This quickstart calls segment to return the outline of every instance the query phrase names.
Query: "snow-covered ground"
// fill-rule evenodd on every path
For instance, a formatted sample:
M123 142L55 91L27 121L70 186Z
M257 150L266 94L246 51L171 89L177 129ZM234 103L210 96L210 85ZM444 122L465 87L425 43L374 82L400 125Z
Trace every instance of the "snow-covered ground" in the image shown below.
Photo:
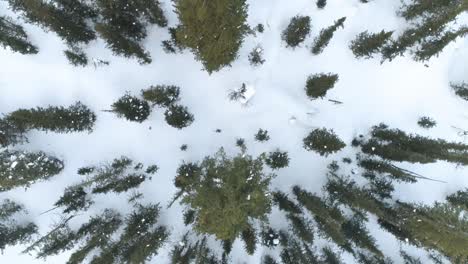
M164 209L176 190L172 183L176 169L182 160L197 161L213 153L222 146L231 154L238 152L234 139L244 137L250 154L256 154L278 148L289 152L291 160L288 168L280 170L273 182L273 188L289 192L292 185L298 184L313 192L320 192L325 181L326 166L331 160L355 156L351 146L327 158L303 149L302 140L313 127L325 127L333 129L348 145L356 134L367 132L371 126L384 122L393 127L428 136L444 138L451 141L463 140L451 126L468 129L468 103L456 97L448 85L450 81L468 81L468 39L461 39L449 45L440 56L427 62L428 67L413 61L410 56L400 57L389 63L380 64L380 59L356 60L348 47L351 40L362 31L394 30L397 35L407 24L394 14L401 3L394 0L381 0L363 4L356 0L329 0L325 10L318 10L312 0L249 0L249 23L252 27L261 22L265 25L265 33L247 37L240 51L238 59L229 67L209 75L189 51L176 55L163 53L160 42L169 38L166 28L153 27L144 45L153 58L153 64L142 66L135 61L113 56L101 40L91 43L86 51L92 57L111 61L110 66L78 68L71 66L63 55L64 45L53 33L45 33L37 26L25 25L31 41L41 49L38 55L25 56L0 49L0 113L7 113L18 108L52 105L69 105L78 100L91 107L99 116L93 133L59 134L33 131L29 135L30 143L19 147L27 149L47 151L65 160L65 171L46 182L37 183L26 191L19 189L0 194L0 199L11 198L24 204L43 234L59 217L58 213L39 214L51 208L66 187L81 180L76 171L78 167L105 162L124 155L147 164L157 163L160 169L156 176L142 185L145 201L160 202L164 208L160 222L172 227L171 242L175 243L186 230L183 224L181 208L177 203L169 209ZM181 102L195 115L195 123L181 131L166 124L162 109L155 110L147 121L140 124L119 119L112 113L102 112L127 91L137 95L144 89L157 84L173 84L181 87ZM444 199L446 195L468 186L468 169L443 162L426 165L402 165L427 177L447 181L443 183L422 180L415 184L396 185L396 197L402 200L429 203ZM280 36L292 17L298 14L311 16L312 33L301 46L295 49L286 48ZM310 101L306 96L304 89L308 75L322 72L339 74L339 81L323 100ZM398 261L400 245L411 253L422 256L422 251L400 243L381 229L371 217L370 229L384 253ZM324 52L317 56L311 55L310 48L313 39L321 30L343 16L347 17L343 30L339 29ZM0 258L0 263L65 263L69 254L48 258L45 262L20 253L25 246L9 247ZM125 201L128 195L107 195L97 196L96 204L85 214L94 214L107 207L131 210ZM228 91L239 88L244 82L255 89L255 93L246 106L228 100ZM233 263L258 263L264 249L260 247L253 257L243 251L243 245L239 241L234 244ZM248 54L257 44L262 46L266 63L256 68L249 65ZM416 124L420 116L429 116L437 120L437 127L426 131ZM163 6L171 27L178 23L171 1L163 0ZM254 142L254 135L259 128L268 129L271 139L266 143ZM167 256L171 243L150 263L168 263ZM271 221L274 226L285 226L277 211L273 211ZM0 15L11 14L3 0L0 4ZM336 105L325 99L342 100L342 105ZM178 149L183 144L189 144L185 153ZM349 255L343 254L347 263L353 263ZM291 117L295 117L297 122L290 122ZM214 133L219 128L223 133Z

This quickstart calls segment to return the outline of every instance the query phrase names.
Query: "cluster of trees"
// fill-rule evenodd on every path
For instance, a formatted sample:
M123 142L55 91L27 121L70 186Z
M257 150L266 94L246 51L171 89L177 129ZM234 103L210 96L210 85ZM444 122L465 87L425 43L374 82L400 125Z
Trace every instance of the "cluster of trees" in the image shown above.
M126 94L120 98L111 106L112 110L107 110L110 112L114 112L119 116L131 121L140 123L146 120L149 116L151 112L151 107L157 107L166 109L164 114L166 122L171 126L180 129L184 128L192 124L194 120L194 116L189 112L187 107L178 104L180 97L180 88L172 85L157 85L141 91L141 95L142 99L132 95Z
M108 47L114 54L126 57L133 57L138 59L140 63L144 64L152 62L149 54L142 46L141 42L147 35L146 25L156 25L164 27L168 24L158 1L148 0L133 0L129 1L119 0L115 1L99 0L88 2L76 0L54 0L50 1L36 0L8 0L10 8L15 12L19 12L25 22L41 26L44 30L55 32L67 45L69 49L65 51L65 55L73 65L86 65L88 60L82 49L85 45L96 39L98 35L105 41ZM21 51L26 46L30 46L25 53L38 53L36 49L27 42L21 28L6 24L0 23L0 28L11 29L5 32L6 39L10 41L9 45Z

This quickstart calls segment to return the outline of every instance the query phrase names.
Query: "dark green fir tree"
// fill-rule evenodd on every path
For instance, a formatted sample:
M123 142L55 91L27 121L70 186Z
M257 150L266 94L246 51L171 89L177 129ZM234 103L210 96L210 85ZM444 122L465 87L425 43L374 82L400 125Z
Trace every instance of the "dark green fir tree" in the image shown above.
M194 115L189 112L187 107L179 105L170 105L164 113L166 122L171 126L180 129L182 129L192 124L194 120Z
M325 97L328 91L328 90L332 89L338 80L339 78L337 74L327 73L329 74L320 73L322 74L317 74L309 76L306 82L306 86L305 88L307 96L312 100Z
M331 26L321 30L319 36L315 38L313 46L311 52L315 55L322 53L325 48L329 43L337 29L340 27L344 28L344 23L347 17L343 17L339 19Z
M18 187L24 187L26 188L38 181L46 180L53 176L58 174L63 170L64 166L62 161L54 157L41 152L36 152L14 151L7 150L0 152L0 192L9 190Z
M282 40L286 42L287 46L294 48L300 45L310 33L311 27L310 23L311 21L309 16L294 16L291 20L288 26L282 33Z
M142 90L142 97L146 100L150 102L153 106L166 107L172 106L180 100L180 89L178 86L170 85L155 85L157 86L152 86L146 90Z
M287 152L278 149L275 151L271 152L266 155L265 160L266 165L275 170L278 169L287 167L289 164L290 159Z
M381 32L377 33L369 33L367 30L357 35L355 39L351 41L350 48L356 58L364 58L366 59L371 58L377 53L381 52L382 47L389 41L394 31L387 31L382 30Z
M15 246L13 245L29 242L32 236L37 233L38 228L34 223L28 222L20 222L16 220L18 215L27 213L22 205L10 200L6 199L0 202L0 254L8 246Z
M128 120L141 123L147 119L151 112L151 108L147 102L136 97L126 94L120 98L111 106L112 110L109 111L116 113L120 117L122 117Z
M335 134L333 130L329 130L325 128L316 129L309 133L309 135L303 139L303 146L306 150L310 151L314 151L318 153L322 156L327 156L330 154L337 152L347 145Z
M248 31L248 27L246 23L247 15L247 5L245 0L220 0L207 2L203 0L176 0L175 3L176 12L180 22L176 29L176 42L183 47L191 49L198 60L202 62L205 69L209 74L231 64L237 56L239 50L244 38Z
M22 26L13 22L9 17L0 16L0 45L4 47L4 48L8 48L15 52L18 52L22 54L38 54L38 48L29 42L28 37Z

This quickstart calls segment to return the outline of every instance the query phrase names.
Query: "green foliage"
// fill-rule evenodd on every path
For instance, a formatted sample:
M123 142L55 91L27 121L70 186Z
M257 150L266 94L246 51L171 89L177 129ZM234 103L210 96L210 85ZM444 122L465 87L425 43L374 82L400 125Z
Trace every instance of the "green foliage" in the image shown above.
M359 34L355 39L351 41L350 48L356 58L372 58L375 53L381 52L383 46L388 42L394 32L392 31L385 32L387 31L382 30L381 32L377 33L368 33L368 31L365 31Z
M74 66L85 66L88 64L88 60L85 53L84 52L79 50L75 50L71 49L72 50L68 50L64 51L64 53L71 65L72 64Z
M170 85L155 85L157 86L152 86L146 90L142 90L142 97L146 100L150 102L155 106L156 105L160 107L169 107L173 105L180 100L180 89L178 86Z
M273 259L270 255L267 255L263 256L262 260L262 264L277 264L279 263L274 260L276 259Z
M460 83L462 84L450 84L452 88L455 92L455 94L462 98L463 99L467 101L468 101L468 84L464 83Z
M383 253L377 248L375 239L371 236L365 226L361 217L352 217L352 218L343 223L342 227L343 233L347 238L354 242L355 245L361 248L363 248L376 255L376 256L383 257Z
M426 61L433 57L439 55L446 46L455 40L459 37L465 37L468 33L468 27L463 27L457 30L450 30L443 33L443 35L423 40L419 47L414 53L414 59L418 61Z
M186 210L188 211L184 212L183 219L184 217L184 224L187 225L192 224L195 220L195 213L197 213L193 210Z
M264 25L260 23L261 24L258 24L255 28L259 33L263 33L264 31Z
M96 30L106 42L108 46L115 54L127 57L134 57L138 58L141 64L147 64L152 62L150 55L142 48L140 43L147 35L146 24L156 24L162 27L167 26L167 21L160 6L159 1L143 0L97 0L96 2L101 18L95 27Z
M170 253L170 263L173 264L221 264L221 262L215 254L211 252L208 246L206 237L198 241L194 244L188 241L188 234L185 234L182 240L177 244L173 248Z
M24 210L23 206L12 201L7 199L0 202L0 251L2 251L8 246L13 246L17 244L28 242L35 233L37 233L37 226L33 223L18 223L14 218L14 216L20 213L28 213Z
M412 256L405 252L406 251L400 250L400 255L403 257L404 261L405 264L423 264L420 259Z
M164 113L166 122L171 126L176 128L181 129L191 125L192 124L194 120L194 115L189 112L187 107L179 105L170 105Z
M248 57L249 61L252 66L258 66L264 63L265 61L263 58L263 50L261 46L257 46L251 51Z
M284 232L281 232L281 241L283 248L280 254L281 259L283 264L313 264L318 263L318 258L314 254L310 248L309 245L288 234Z
M273 201L278 205L279 209L291 214L302 214L302 210L301 209L297 204L290 200L286 194L282 192L278 191L277 191L273 193Z
M249 220L263 220L270 211L271 205L270 199L267 195L270 181L274 175L268 175L263 172L263 163L261 158L254 159L248 155L242 153L230 159L221 148L213 157L208 156L199 164L190 163L181 165L178 169L175 184L180 191L177 197L184 193L182 203L195 211L195 230L201 233L214 234L219 240L233 240L249 226Z
M323 248L322 249L322 258L321 263L326 264L339 264L343 263L340 257L339 253L335 253L330 247L325 247Z
M120 157L122 158L116 159L110 164L104 164L99 167L88 167L84 169L89 169L86 175L88 178L74 188L85 187L91 187L91 193L101 193L116 192L118 193L125 192L133 188L136 188L147 179L151 179L151 175L157 171L157 166L148 166L146 170L143 170L143 164L139 163L134 165L133 161L126 157Z
M336 74L330 74L332 73L325 74L321 73L323 74L317 74L309 76L306 83L306 88L305 86L307 96L312 100L313 99L322 98L326 95L328 90L334 87L334 86L338 80L338 75Z
M95 16L95 13L83 1L70 1L56 0L52 1L36 0L7 0L12 10L16 12L21 12L25 20L30 23L38 24L46 30L49 30L54 32L68 44L71 45L79 43L88 43L96 38L94 31L89 26L86 20Z
M145 206L141 205L137 205L135 210L125 219L125 227L120 237L117 241L112 241L110 245L103 250L99 255L95 256L91 263L146 263L152 256L156 255L158 251L168 239L169 233L167 229L163 226L158 226L157 224L160 212L160 205L150 204Z
M64 193L54 205L57 207L65 207L63 211L64 213L68 213L76 211L85 210L89 208L94 202L89 198L87 193L82 186L73 186L65 189Z
M176 42L182 46L191 49L199 60L203 63L205 69L211 74L211 73L231 64L237 56L238 51L248 30L246 23L247 15L247 5L245 0L225 0L211 1L207 2L203 0L175 0L175 7L180 23L176 30Z
M304 41L305 39L310 33L311 28L310 23L310 16L299 16L299 15L292 18L288 26L282 33L282 40L286 42L287 46L294 48Z
M417 122L420 127L428 129L431 128L435 127L437 123L434 119L433 119L429 117L426 116L419 118L418 122Z
M376 173L381 174L394 180L401 182L406 182L413 183L417 181L415 175L396 166L387 161L368 158L360 158L357 165L366 170L367 173Z
M340 27L344 28L343 22L344 23L347 17L343 17L338 20L331 26L327 28L321 30L319 36L315 38L314 43L312 48L312 52L315 56L323 52L324 48L328 45L333 36L335 31ZM317 4L318 6L318 1Z
M262 241L261 241L263 246L270 247L274 247L278 246L280 241L279 240L280 236L278 232L270 227L268 228L266 228L262 229L261 235Z
M39 107L31 109L20 109L10 113L5 118L6 121L21 131L25 131L35 129L60 133L65 133L85 131L91 132L96 120L96 115L86 106L79 102L78 102L66 108L59 106L61 107L50 106L46 108Z
M28 41L28 37L22 26L15 23L9 18L7 17L0 16L0 45L4 47L4 48L8 48L15 52L18 52L22 54L38 54L38 48L32 44Z
M261 142L265 142L269 140L270 138L269 134L268 136L268 132L267 130L259 129L257 133L255 135L255 140Z
M147 119L150 114L150 108L149 104L145 101L133 96L126 94L117 100L112 106L112 112L115 112L119 117L123 117L128 120L141 123Z
M278 150L268 153L268 154L265 159L265 163L271 168L275 170L278 169L287 167L289 164L290 159L287 152L283 152L278 149Z
M468 188L464 189L466 190L460 190L446 197L446 199L451 205L455 207L459 206L459 207L463 208L468 211Z
M23 134L26 132L24 129L17 126L5 119L0 119L0 146L2 147L6 147L10 145L22 144L23 143L27 142L27 137Z
M30 152L5 150L5 151L0 152L0 192L10 190L17 187L23 186L26 188L38 181L46 180L53 176L58 174L63 170L64 166L62 161L52 156L50 156L42 152Z
M433 206L426 206L406 204L399 202L395 208L396 217L380 217L379 224L398 238L429 250L435 250L440 252L444 255L451 261L455 263L463 263L468 261L468 253L465 246L468 245L468 216L462 213L463 208L457 207L453 207L447 204L441 204L437 203Z
M297 215L293 214L287 214L286 216L291 223L292 231L293 229L294 234L304 242L307 243L312 244L314 238L313 227L312 229L312 224L302 216Z
M309 135L303 139L303 146L306 150L310 151L314 151L318 153L322 156L327 156L340 150L347 145L335 134L333 130L328 130L325 128L320 129L316 129L309 133Z
M317 8L322 9L326 6L327 2L327 0L317 0L316 4L317 6Z
M441 139L432 139L416 135L409 135L398 129L391 129L383 123L378 126L373 126L371 133L371 138L365 141L359 143L364 153L379 156L385 159L396 161L405 161L415 163L432 163L441 160L467 165L468 163L468 145L457 143L451 143Z
M251 225L241 233L241 237L244 243L246 252L250 255L252 255L255 253L257 241L256 233L254 228Z

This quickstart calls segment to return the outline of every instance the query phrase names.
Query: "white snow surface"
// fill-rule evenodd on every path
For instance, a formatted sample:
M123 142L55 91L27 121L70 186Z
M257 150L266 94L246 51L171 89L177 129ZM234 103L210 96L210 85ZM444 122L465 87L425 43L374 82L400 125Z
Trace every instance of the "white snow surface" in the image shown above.
M450 81L468 81L468 39L459 39L448 46L440 56L427 62L428 66L413 61L409 55L380 65L380 59L356 60L348 47L351 40L362 31L395 30L395 34L401 33L407 23L395 15L401 1L385 0L363 4L356 0L329 0L324 10L318 10L312 0L248 0L249 8L248 22L252 27L260 23L265 24L265 33L246 37L239 54L239 58L229 67L209 75L189 51L177 55L164 53L160 43L170 37L166 28L151 27L149 36L144 42L153 59L153 64L142 66L135 60L112 56L101 39L93 42L86 50L90 57L110 61L110 66L79 68L69 65L63 53L66 47L54 33L44 33L39 27L27 24L25 28L32 42L40 48L39 55L26 56L0 49L0 114L23 108L51 105L69 105L78 100L91 107L99 116L93 133L56 134L34 131L29 134L30 143L19 147L24 149L45 151L65 160L65 171L45 182L36 183L27 190L17 189L0 194L0 199L10 198L24 204L43 235L59 217L58 213L38 214L49 209L62 194L65 187L82 180L76 172L79 167L110 161L114 158L125 155L146 165L156 164L161 168L153 179L142 184L145 202L160 202L163 208L160 222L171 227L172 234L169 242L149 263L168 263L168 254L172 245L177 244L187 229L183 224L181 206L176 203L168 210L166 205L176 192L173 182L177 167L183 161L198 161L224 147L229 154L236 154L235 138L245 138L249 153L255 155L278 148L288 152L291 159L289 167L278 171L271 188L288 192L296 184L319 194L325 181L326 166L333 160L354 156L354 151L349 145L353 137L360 133L366 133L374 125L384 122L393 128L400 128L408 132L455 141L463 140L451 126L468 129L468 103L456 97L448 85ZM195 123L181 131L166 124L162 110L154 110L148 120L140 124L117 118L114 114L102 112L127 91L137 95L144 89L157 84L177 85L181 87L181 102L195 115ZM427 177L444 180L446 184L422 180L415 184L396 185L396 197L403 200L430 204L444 199L446 195L468 186L468 169L443 162L428 165L400 164L405 168L415 171ZM303 149L302 140L313 127L326 127L334 130L349 146L342 151L326 158ZM304 87L309 74L333 72L339 74L339 81L327 95L327 99L341 100L344 104L336 105L324 99L312 101L306 97ZM292 17L299 14L311 16L312 33L301 46L295 49L286 48L280 34ZM388 233L380 229L372 216L368 226L383 252L398 262L403 261L399 255L400 245L411 254L427 259L424 251L399 242ZM0 258L0 263L65 263L70 253L39 260L21 253L25 246L8 247ZM311 43L320 30L343 16L347 17L344 28L338 30L322 54L315 56L310 53ZM96 203L76 224L108 207L115 208L124 213L132 209L126 202L129 194L96 196ZM255 88L255 96L250 99L248 108L229 100L227 96L231 87L240 87L243 83L251 83ZM268 249L260 247L253 256L248 256L243 249L243 244L238 240L233 247L232 263L259 263L261 257ZM261 45L266 63L256 68L249 65L248 54L256 45ZM420 116L429 116L437 120L437 126L430 130L421 129L416 122ZM163 0L163 7L171 26L178 24L171 1ZM260 128L268 130L271 140L266 143L254 142L254 135ZM270 217L272 227L285 227L286 223L275 208ZM11 14L5 2L0 1L0 15ZM350 254L342 254L346 263L355 263ZM183 144L188 144L188 150L183 152L178 149ZM292 116L296 118L294 125L289 124ZM213 133L216 128L222 129L222 133Z

